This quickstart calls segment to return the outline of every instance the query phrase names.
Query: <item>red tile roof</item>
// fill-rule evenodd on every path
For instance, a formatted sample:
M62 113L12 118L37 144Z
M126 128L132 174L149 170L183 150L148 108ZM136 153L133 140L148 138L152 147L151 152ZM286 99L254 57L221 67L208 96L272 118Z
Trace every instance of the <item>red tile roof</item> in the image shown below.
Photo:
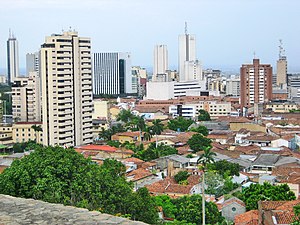
M106 145L84 145L86 146L81 146L74 149L78 150L82 150L81 151L85 150L96 151L114 152L118 151L117 150L117 148Z
M140 180L142 179L153 175L150 171L143 168L139 168L141 169L137 169L130 172L126 175L127 178L134 177L130 180L135 181Z
M234 223L236 225L258 225L258 210L253 210L246 212L242 214L235 216Z
M246 207L244 202L237 198L233 197L233 198L227 200L222 204L222 208L227 206L233 203L236 203L242 206Z
M145 162L145 161L142 160L134 157L129 157L131 158L127 158L121 161L126 162L132 162L136 164L141 164Z

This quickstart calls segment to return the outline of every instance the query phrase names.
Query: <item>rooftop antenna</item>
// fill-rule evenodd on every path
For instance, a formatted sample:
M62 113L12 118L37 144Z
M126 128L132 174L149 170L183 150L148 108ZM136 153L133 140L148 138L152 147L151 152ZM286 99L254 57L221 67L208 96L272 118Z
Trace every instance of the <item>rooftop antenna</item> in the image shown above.
M185 33L187 36L188 33L187 22L185 22Z
M11 28L9 28L9 38L12 38L12 35Z
M256 58L256 52L255 51L253 52L254 58L255 60Z

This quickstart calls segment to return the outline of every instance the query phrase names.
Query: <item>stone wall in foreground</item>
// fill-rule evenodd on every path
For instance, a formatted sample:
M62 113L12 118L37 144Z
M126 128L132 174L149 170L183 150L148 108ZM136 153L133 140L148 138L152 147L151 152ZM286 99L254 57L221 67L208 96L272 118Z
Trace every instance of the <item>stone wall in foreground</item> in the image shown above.
M69 225L146 225L145 223L133 221L124 218L118 217L113 216L108 214L104 214L94 211L89 211L86 209L78 208L69 206L65 206L60 204L52 204L37 200L29 199L18 198L10 196L4 195L0 195L0 225Z

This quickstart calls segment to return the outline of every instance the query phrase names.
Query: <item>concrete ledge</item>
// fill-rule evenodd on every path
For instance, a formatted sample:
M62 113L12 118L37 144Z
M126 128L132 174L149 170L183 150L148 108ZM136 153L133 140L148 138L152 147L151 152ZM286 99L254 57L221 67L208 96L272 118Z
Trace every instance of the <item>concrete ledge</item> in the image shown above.
M78 208L69 206L65 206L60 204L52 204L37 200L29 199L18 198L10 196L4 195L0 195L0 225L55 225L105 225L118 225L146 225L145 223L133 221L123 218L101 213L96 211L89 211L86 209Z

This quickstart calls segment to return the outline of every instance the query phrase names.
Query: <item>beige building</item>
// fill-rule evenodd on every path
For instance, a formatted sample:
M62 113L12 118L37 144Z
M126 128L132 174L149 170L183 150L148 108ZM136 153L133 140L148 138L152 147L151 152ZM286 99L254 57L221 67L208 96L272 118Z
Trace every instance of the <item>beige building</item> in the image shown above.
M37 72L30 72L28 77L19 77L15 78L14 83L12 86L12 102L13 120L17 122L19 121L28 122L37 122L41 121L41 101L40 82L40 78Z
M92 117L92 119L106 119L106 121L109 117L109 103L108 101L104 101L99 99L96 99L92 102L94 103L94 107Z
M45 42L41 48L41 65L42 97L43 145L74 146L85 145L92 143L92 108L93 110L92 95L91 52L91 43L90 38L79 37L77 32L73 31L69 31L62 34L55 34L46 38Z
M287 83L287 61L285 57L280 59L277 62L277 85L279 86L286 85Z
M7 145L11 145L13 144L12 131L12 126L9 124L0 124L0 144Z
M292 110L296 110L299 109L299 105L293 102L287 102L283 103L279 102L270 102L266 104L266 109L268 109L276 113L289 113L291 109Z
M42 136L43 132L38 130L39 129L35 130L34 127L38 127L40 128L42 127L42 123L40 122L17 122L12 125L12 134L13 142L16 143L27 142L31 140L36 140L37 143L43 143L43 139Z

